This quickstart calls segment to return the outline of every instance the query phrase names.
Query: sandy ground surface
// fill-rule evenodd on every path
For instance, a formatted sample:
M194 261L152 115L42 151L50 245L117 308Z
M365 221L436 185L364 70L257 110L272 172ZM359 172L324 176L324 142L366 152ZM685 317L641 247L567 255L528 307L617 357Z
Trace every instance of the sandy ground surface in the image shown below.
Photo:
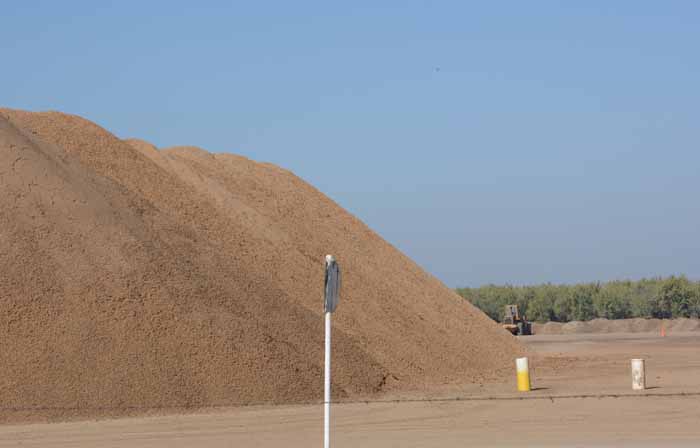
M664 338L653 335L607 334L587 335L548 335L522 338L531 351L534 391L528 394L513 393L514 384L477 385L461 388L437 388L431 393L386 397L384 402L338 404L334 406L333 447L451 447L474 446L698 446L700 439L700 334L677 334ZM0 447L143 447L154 448L201 447L304 447L321 445L322 410L320 405L224 409L192 415L161 416L52 424L38 424L0 427ZM630 389L629 359L641 356L647 360L647 392L635 393ZM407 401L389 401L398 397Z

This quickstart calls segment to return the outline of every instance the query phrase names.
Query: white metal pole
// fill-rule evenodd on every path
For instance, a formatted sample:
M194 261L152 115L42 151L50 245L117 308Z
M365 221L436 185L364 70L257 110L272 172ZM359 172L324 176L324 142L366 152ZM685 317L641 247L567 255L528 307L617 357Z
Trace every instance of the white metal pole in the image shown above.
M331 312L325 312L325 373L324 396L324 448L330 448L330 415L331 393Z

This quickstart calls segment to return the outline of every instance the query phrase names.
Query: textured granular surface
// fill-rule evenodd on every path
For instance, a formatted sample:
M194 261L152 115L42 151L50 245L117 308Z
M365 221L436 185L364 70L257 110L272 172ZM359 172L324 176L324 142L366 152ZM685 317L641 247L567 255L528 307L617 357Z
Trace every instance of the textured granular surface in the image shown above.
M368 396L392 390L418 390L436 384L500 381L511 376L513 358L523 353L520 345L510 335L317 190L282 168L229 154L211 154L198 148L184 147L160 150L141 140L122 140L83 118L54 112L37 113L0 109L0 420L57 419L131 414L156 409L185 409L266 402L285 403L318 401L322 395L323 349L322 287L325 253L335 254L344 274L340 305L334 317L333 392L338 399Z
M542 324L533 324L533 329L535 334L541 335L600 333L661 333L668 334L676 332L689 332L700 331L700 320L687 318L669 319L652 319L636 318L611 320L600 318L585 322L579 321L574 321L566 323L553 322L549 322Z

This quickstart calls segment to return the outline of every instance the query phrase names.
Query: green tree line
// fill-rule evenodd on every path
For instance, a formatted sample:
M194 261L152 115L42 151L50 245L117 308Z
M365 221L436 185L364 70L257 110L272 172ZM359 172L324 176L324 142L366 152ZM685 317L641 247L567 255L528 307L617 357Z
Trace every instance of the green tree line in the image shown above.
M458 288L456 292L497 321L502 321L505 304L517 304L521 314L533 321L542 322L551 321L566 322L574 320L586 321L595 318L617 319L638 317L647 318L657 318L700 317L700 282L691 281L684 276L672 276L667 278L656 278L633 281L628 280L567 285L544 284L532 286L488 285L477 288Z

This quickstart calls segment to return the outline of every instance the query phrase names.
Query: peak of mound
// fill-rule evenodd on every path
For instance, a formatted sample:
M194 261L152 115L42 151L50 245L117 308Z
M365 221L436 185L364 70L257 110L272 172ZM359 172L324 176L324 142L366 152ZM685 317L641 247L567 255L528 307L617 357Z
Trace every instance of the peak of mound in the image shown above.
M141 139L133 138L125 139L124 138L124 142L128 144L142 153L146 154L153 153L158 153L158 148L150 142Z
M59 113L31 113L4 109L0 111L0 270L0 366L0 397L7 415L66 417L70 415L126 414L134 409L228 405L265 401L297 402L318 400L322 389L323 337L322 305L323 257L329 252L337 256L344 273L343 291L334 326L334 394L339 397L354 397L381 392L387 388L414 389L430 383L469 382L502 379L521 350L515 339L313 187L287 171L238 156L209 153L199 148L180 147L159 151L146 141L122 140L83 118Z

